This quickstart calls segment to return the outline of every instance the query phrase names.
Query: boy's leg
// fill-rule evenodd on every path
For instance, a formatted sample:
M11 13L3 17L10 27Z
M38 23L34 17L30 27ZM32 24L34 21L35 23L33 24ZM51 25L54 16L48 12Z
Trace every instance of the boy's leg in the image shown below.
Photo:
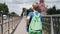
M28 33L29 31L29 27L28 25L26 29L27 31Z
M26 28L27 32L29 32L29 27Z

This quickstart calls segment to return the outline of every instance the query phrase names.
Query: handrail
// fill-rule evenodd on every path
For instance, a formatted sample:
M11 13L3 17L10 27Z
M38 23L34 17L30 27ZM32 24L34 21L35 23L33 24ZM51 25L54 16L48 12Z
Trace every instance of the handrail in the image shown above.
M45 20L44 22L46 23L42 23L48 25L51 28L51 34L53 34L56 33L55 30L54 30L56 27L54 26L54 22L57 22L57 25L60 22L60 15L45 15L45 16L43 16L43 18L46 18L41 20ZM50 21L50 26L47 24L46 20L48 21L49 20ZM58 19L58 22L55 20ZM54 18L55 17L55 18ZM47 20L48 19L48 20ZM54 20L53 20L54 19ZM55 23L56 24L56 23ZM47 28L48 28L48 27ZM54 27L55 27L55 28Z
M44 17L49 17L54 16L55 17L60 16L60 15L44 15L46 16L41 15Z
M7 18L9 19L5 20L2 19L3 22L0 23L0 30L1 28L0 33L1 34L6 34L6 33L9 34L13 33L20 22L21 16L20 17L18 16L15 17L14 15L13 17L9 17ZM16 22L17 22L17 23L16 24ZM6 26L6 27L5 28L5 26ZM2 32L2 30L3 30L3 31ZM10 33L10 31L11 31L11 32ZM7 33L7 32L8 32L9 33Z

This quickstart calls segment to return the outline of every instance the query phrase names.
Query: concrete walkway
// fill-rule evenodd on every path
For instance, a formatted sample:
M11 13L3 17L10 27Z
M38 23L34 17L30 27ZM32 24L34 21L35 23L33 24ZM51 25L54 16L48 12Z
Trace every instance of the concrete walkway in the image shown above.
M14 33L15 34L28 34L26 31L26 20L25 19L27 18L23 17L20 23ZM45 34L43 30L42 34Z
M22 20L15 31L14 34L28 34L26 31L26 23L25 19L27 18L22 18Z

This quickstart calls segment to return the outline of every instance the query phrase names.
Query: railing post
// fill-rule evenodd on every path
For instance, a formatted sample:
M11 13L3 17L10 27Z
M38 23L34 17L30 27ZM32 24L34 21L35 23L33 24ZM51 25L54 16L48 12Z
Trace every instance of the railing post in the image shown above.
M51 18L51 34L54 34L53 24L52 15Z
M9 23L10 19L10 16L8 14L8 34L11 34L9 32L11 31L9 30L10 28L9 29L10 25Z
M13 15L12 17L12 31L13 29Z
M3 14L1 14L2 18L1 30L2 34L3 34Z

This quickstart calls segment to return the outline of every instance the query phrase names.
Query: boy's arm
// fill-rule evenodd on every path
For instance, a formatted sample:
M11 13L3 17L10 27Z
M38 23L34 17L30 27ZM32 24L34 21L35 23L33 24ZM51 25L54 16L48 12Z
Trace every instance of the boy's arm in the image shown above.
M26 20L26 25L29 25L29 21L32 15L32 12L30 12L27 17Z
M27 16L26 20L27 26L29 23L30 18L31 17Z

